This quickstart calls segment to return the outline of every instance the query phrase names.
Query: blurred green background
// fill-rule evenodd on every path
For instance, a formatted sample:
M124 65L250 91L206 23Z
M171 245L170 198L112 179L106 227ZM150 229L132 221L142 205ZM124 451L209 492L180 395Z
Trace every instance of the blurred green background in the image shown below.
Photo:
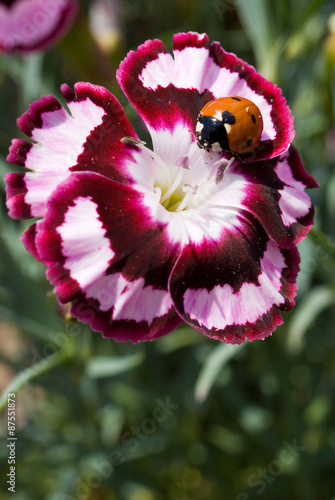
M108 54L89 31L89 13L93 0L81 1L81 13L65 39L46 53L23 58L0 56L0 178L16 168L5 161L11 138L20 136L15 122L33 100L51 92L59 98L59 87L64 81L71 85L82 80L106 86L119 98L139 135L143 132L141 123L115 82L115 71L129 49L134 49L148 38L161 38L171 49L173 32L193 30L206 33L228 50L236 53L281 87L295 118L296 143L307 169L322 186L310 193L316 207L315 230L299 247L302 259L297 305L271 337L236 347L218 343L185 326L154 342L137 345L116 343L78 323L63 321L42 267L26 252L18 238L28 223L9 219L5 205L4 183L1 179L0 286L0 385L6 399L8 392L17 392L16 494L7 491L8 462L6 404L0 421L1 499L32 500L262 500L335 500L335 327L335 169L335 9L334 0L215 0L211 1L173 0L158 3L151 0L121 0L115 13L113 37Z

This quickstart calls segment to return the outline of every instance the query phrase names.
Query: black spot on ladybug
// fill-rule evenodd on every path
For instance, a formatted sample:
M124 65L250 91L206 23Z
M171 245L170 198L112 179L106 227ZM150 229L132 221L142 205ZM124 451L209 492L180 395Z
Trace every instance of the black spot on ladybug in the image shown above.
M247 144L247 146L251 146L251 145L253 141L252 139L248 139Z
M228 150L229 146L227 134L223 122L212 117L206 116L200 116L198 120L203 126L200 133L197 134L197 142L200 148L202 148L209 152L211 150L213 143L218 143L222 150Z
M252 113L251 118L253 123L255 124L256 122L256 118Z
M241 99L237 97L232 97L232 99L237 101L241 101Z
M232 125L236 123L236 119L234 115L230 112L228 111L224 111L222 114L222 122L227 124Z

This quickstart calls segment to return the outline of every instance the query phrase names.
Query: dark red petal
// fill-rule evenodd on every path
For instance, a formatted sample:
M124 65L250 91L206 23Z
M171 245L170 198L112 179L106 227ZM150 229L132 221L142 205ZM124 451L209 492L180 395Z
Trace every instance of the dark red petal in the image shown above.
M25 201L25 196L27 192L26 186L24 180L24 174L20 173L10 173L5 175L5 181L7 185L7 193L6 204L9 211L9 216L15 219L23 219L32 217L31 211L31 207Z
M243 206L257 217L269 236L273 239L283 248L293 248L303 238L307 235L313 223L314 209L311 201L304 189L318 186L316 182L305 170L296 149L292 145L287 152L276 158L245 165L241 164L236 168L236 172L247 178L249 183L244 201Z
M174 59L167 52L163 44L159 40L149 41L139 47L137 52L131 51L121 64L117 74L117 78L122 89L151 130L158 130L164 128L171 130L180 122L194 132L197 117L201 109L209 100L232 95L240 95L256 103L263 115L264 129L261 143L255 151L244 155L243 160L249 162L274 157L286 151L294 137L293 120L285 100L277 86L263 78L254 68L232 54L224 51L218 42L209 43L208 35L193 33L180 33L174 36Z
M22 235L20 239L23 243L27 251L31 253L36 260L39 261L41 260L36 246L36 237L38 229L39 222L32 224Z
M134 146L120 142L124 136L137 137L116 98L107 89L87 83L76 83L74 92L66 85L62 85L62 91L67 103L70 113L65 110L53 96L46 96L31 104L28 110L18 120L18 124L22 131L35 141L30 143L19 139L13 140L8 157L8 161L25 167L29 172L22 174L10 174L6 177L7 187L7 205L10 210L10 216L17 218L40 217L44 215L48 198L61 182L73 171L89 170L103 174L120 182L129 183L132 179L125 166L132 158Z
M17 120L17 124L20 129L30 138L34 129L41 129L43 126L43 121L42 114L59 110L63 107L61 105L58 101L52 94L47 96L42 96L39 100L34 102L30 105L28 110Z
M93 173L82 172L74 174L62 183L49 201L47 214L41 223L37 236L38 254L48 267L47 276L55 287L55 291L61 302L74 301L73 312L81 321L90 323L93 329L102 330L104 335L127 341L149 340L166 333L180 324L181 320L175 312L167 287L168 278L177 256L179 245L170 242L163 224L152 219L149 210L143 203L141 194L129 187Z
M209 337L229 343L243 343L246 337L250 340L266 338L282 322L279 311L292 309L296 292L295 280L299 269L299 256L296 248L289 250L282 250L276 243L269 239L257 221L247 214L240 214L241 227L223 230L220 239L216 241L204 238L203 243L196 245L192 243L185 247L172 272L169 287L177 311L184 320Z
M25 166L26 162L27 155L33 145L33 144L20 139L13 139L11 145L9 149L9 153L6 160L10 163L16 164L20 166Z
M119 182L130 182L130 177L122 167L131 159L134 146L120 142L126 136L137 138L137 135L127 119L123 109L118 101L107 89L88 83L81 82L74 85L75 93L72 92L67 85L62 85L62 92L71 111L71 103L80 103L88 99L93 102L96 106L104 109L105 111L101 125L93 128L84 145L84 151L78 158L77 165L73 167L72 171L84 171L88 170L102 174Z

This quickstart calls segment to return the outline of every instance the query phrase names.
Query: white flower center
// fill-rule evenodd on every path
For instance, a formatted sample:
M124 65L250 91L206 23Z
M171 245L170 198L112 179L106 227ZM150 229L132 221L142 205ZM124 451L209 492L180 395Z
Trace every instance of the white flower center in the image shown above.
M200 179L192 179L191 173L190 160L188 156L182 156L172 165L167 165L158 154L146 147L144 143L133 138L125 137L122 142L135 145L151 158L157 166L155 178L153 180L153 189L159 201L160 205L170 212L180 213L190 209L198 208L205 202L207 202L213 191L217 189L217 185L222 182L224 171L233 163L233 158L229 160L221 158L214 163L208 175Z

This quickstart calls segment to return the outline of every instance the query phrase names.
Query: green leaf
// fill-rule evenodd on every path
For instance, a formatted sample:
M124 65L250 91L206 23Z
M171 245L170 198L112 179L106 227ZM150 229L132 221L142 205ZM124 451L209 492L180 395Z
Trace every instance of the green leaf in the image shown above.
M240 0L236 3L236 7L243 22L249 34L253 41L255 48L258 48L260 51L265 52L270 43L271 37L269 18L266 3L262 0L253 0L251 3L250 0Z
M271 26L268 5L264 0L239 0L235 5L242 23L251 40L257 61L257 65L260 72L267 78L271 80L276 80L278 55L282 47L279 37L275 37Z
M206 359L195 385L195 397L196 401L201 402L205 401L221 370L231 359L241 352L245 344L241 345L233 345L221 344L215 348Z
M167 335L159 338L156 343L157 349L160 353L168 354L173 352L184 347L191 346L199 343L202 339L198 332L189 325L183 325L176 330L173 334Z
M86 366L86 375L91 378L97 378L114 376L119 374L130 370L136 367L142 363L144 359L144 352L138 352L131 355L115 357L98 356L91 358L88 362Z
M8 385L4 390L0 397L0 411L6 407L7 399L9 393L16 393L29 382L42 374L47 372L71 358L74 353L74 349L72 348L62 349L55 353L54 353L47 357L42 359L32 366L27 368L16 375L16 376Z
M302 350L304 342L304 336L307 330L312 324L323 310L335 303L335 290L332 288L325 285L321 285L311 290L302 303L297 306L290 322L288 326L288 331L287 346L290 351L295 354Z
M314 228L310 231L309 236L315 245L314 256L316 260L322 262L326 263L328 267L335 271L335 244L328 235Z

